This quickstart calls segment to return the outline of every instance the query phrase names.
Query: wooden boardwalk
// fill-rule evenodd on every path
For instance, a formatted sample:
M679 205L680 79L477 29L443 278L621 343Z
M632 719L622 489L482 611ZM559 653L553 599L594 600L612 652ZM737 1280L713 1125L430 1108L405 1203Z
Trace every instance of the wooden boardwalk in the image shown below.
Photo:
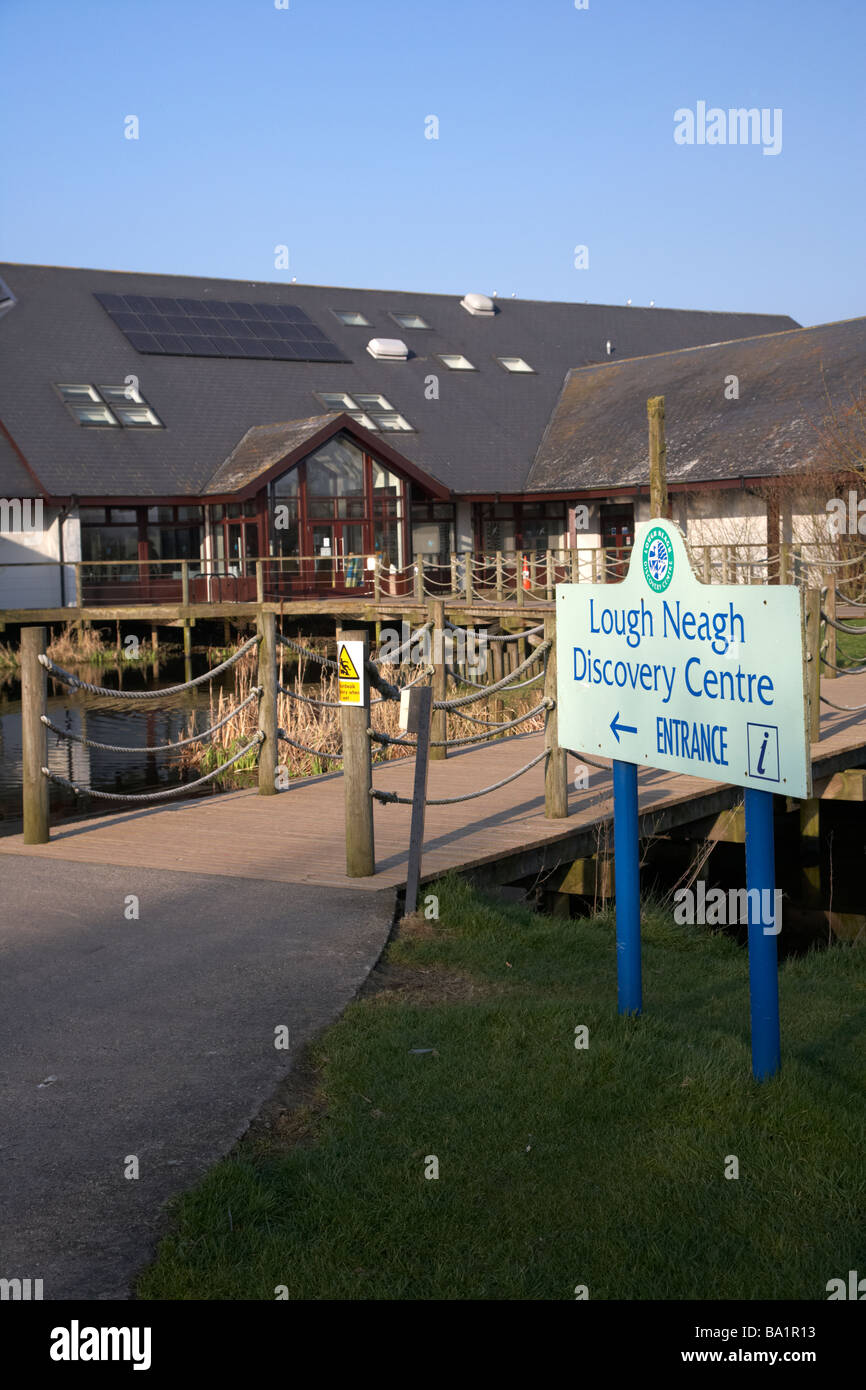
M47 845L25 846L20 833L0 840L0 855L23 854L51 859L373 890L403 885L406 876L410 806L375 804L376 875L365 879L345 877L343 779L337 774L303 781L277 796L262 798L250 790L132 810L59 826ZM544 818L543 762L510 784L483 797L445 807L427 807L423 876L427 880L449 869L483 869L503 881L594 852L599 823L612 815L610 771L591 769L588 789L577 791L572 782L577 759L569 759L569 818L552 821ZM643 833L652 834L714 814L740 802L742 791L724 784L647 769L640 772L639 789ZM430 765L428 797L454 796L496 782L530 760L543 748L543 734L533 734L454 754ZM820 780L846 768L866 765L866 715L831 711L822 705L822 739L813 749L813 767L820 794ZM414 759L379 765L374 772L374 786L411 797ZM866 704L865 674L824 682L823 691L838 704Z

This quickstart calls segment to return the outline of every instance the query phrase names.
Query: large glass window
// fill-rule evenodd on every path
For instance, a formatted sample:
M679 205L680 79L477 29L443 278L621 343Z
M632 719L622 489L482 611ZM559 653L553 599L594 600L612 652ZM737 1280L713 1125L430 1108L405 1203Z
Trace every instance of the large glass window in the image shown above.
M364 477L363 454L346 439L334 438L307 459L306 464L307 497L337 497L364 496Z

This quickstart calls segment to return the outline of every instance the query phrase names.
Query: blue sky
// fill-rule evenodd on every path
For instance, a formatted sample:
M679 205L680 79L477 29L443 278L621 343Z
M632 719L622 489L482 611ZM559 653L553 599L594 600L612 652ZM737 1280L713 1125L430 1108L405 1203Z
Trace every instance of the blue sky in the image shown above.
M866 46L864 0L641 0L590 0L586 11L569 0L290 0L286 10L267 0L74 0L3 0L0 17L4 72L0 104L5 132L0 233L1 258L17 261L312 283L601 302L789 313L805 325L866 313L863 59ZM701 102L720 107L782 108L782 151L775 157L752 145L676 145L673 113ZM589 247L589 269L574 268L576 245ZM289 269L275 269L275 246L289 247ZM425 139L425 117L438 117L439 139ZM125 139L124 120L138 117L139 139Z

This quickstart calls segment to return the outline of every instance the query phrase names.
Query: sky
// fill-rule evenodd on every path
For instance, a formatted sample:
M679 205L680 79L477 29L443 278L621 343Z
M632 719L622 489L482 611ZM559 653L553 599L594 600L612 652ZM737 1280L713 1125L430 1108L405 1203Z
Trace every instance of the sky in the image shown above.
M577 0L461 0L65 0L0 0L0 42L4 56L0 117L5 135L0 200L0 260L454 294L476 291L526 298L789 314L806 325L866 314L865 0ZM700 102L708 109L758 108L769 113L764 143L697 143ZM674 133L688 134L681 111L695 112L695 143L676 143ZM712 117L714 136L729 133Z

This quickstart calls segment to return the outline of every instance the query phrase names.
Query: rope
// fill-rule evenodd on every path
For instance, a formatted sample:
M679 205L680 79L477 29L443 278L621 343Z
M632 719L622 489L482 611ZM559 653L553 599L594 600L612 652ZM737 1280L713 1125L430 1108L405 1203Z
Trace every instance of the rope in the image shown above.
M449 710L488 697L496 692L509 686L514 677L520 674L534 664L552 645L552 639L547 639L538 646L532 654L511 673L494 684L480 688L477 693L455 699L442 701L433 701L433 708ZM540 675L532 679L539 679Z
M235 664L241 657L261 640L258 635L248 641L231 657L211 670L182 684L163 688L153 691L127 691L105 688L82 681L75 675L57 666L44 654L39 654L39 660L48 672L68 686L101 696L131 700L141 700L156 699L175 694L213 679L218 675Z
M822 656L822 664L827 667L843 675L852 674L858 674L866 671L866 663L859 665L850 667L842 668L829 661L825 656Z
M612 768L608 767L604 764L594 759L583 754L567 748L566 752L580 762L609 773L612 772Z
M445 740L430 740L430 747L448 747L476 743L495 737L497 733L513 728L538 714L543 710L555 708L555 700L546 698L533 709L510 721L495 724L494 729L486 733ZM394 744L412 747L417 747L417 741L381 733L371 728L366 731L374 740L384 744Z
M842 632L854 635L862 636L866 636L866 627L860 628L853 628L841 623L830 617L821 609L821 617L833 627Z
M866 710L866 704L854 706L842 705L836 704L821 693L820 700L835 710L847 712L858 712Z
M338 667L338 662L320 654L278 633L277 636L280 643L311 660L336 671Z
M491 641L515 641L543 632L544 624L542 623L530 629L516 633L507 633L493 634L485 629L481 629L484 633L486 640ZM480 631L478 629L471 629L459 626L446 621L446 625L451 631L466 633L468 636L470 632Z
M105 792L83 787L62 777L43 766L42 773L52 781L69 789L77 796L82 795L100 799L119 801L126 803L140 803L167 799L173 796L184 794L196 787L208 782L225 771L263 741L266 736L260 730L254 739L244 748L214 770L195 780L182 786L151 793L132 795Z
M41 722L54 733L60 737L72 740L84 746L106 751L124 753L145 753L171 751L202 741L222 727L261 694L262 687L254 687L250 695L240 704L234 708L218 723L192 737L161 745L149 745L142 747L134 747L110 745L88 739L71 731L63 730L54 724L45 716L41 716Z
M535 766L547 756L549 749L544 749L535 758L513 773L498 782L470 793L450 798L429 799L424 803L428 806L439 806L456 804L476 798L496 790L508 784ZM372 788L369 794L382 803L394 803L408 805L413 805L413 798L402 797L395 793Z
M280 727L277 732L279 740L285 742L298 749L314 756L334 760L342 760L343 756L343 752L333 753L313 748L303 744L293 739Z
M320 700L300 694L290 688L278 683L279 692L286 695L290 698L314 706L326 708L341 708L341 702L337 701ZM414 677L402 686L387 687L397 693L392 698L399 698L402 691L411 687L432 673L433 667L425 667ZM370 704L372 706L385 702L388 697L383 697L376 699L371 699Z

